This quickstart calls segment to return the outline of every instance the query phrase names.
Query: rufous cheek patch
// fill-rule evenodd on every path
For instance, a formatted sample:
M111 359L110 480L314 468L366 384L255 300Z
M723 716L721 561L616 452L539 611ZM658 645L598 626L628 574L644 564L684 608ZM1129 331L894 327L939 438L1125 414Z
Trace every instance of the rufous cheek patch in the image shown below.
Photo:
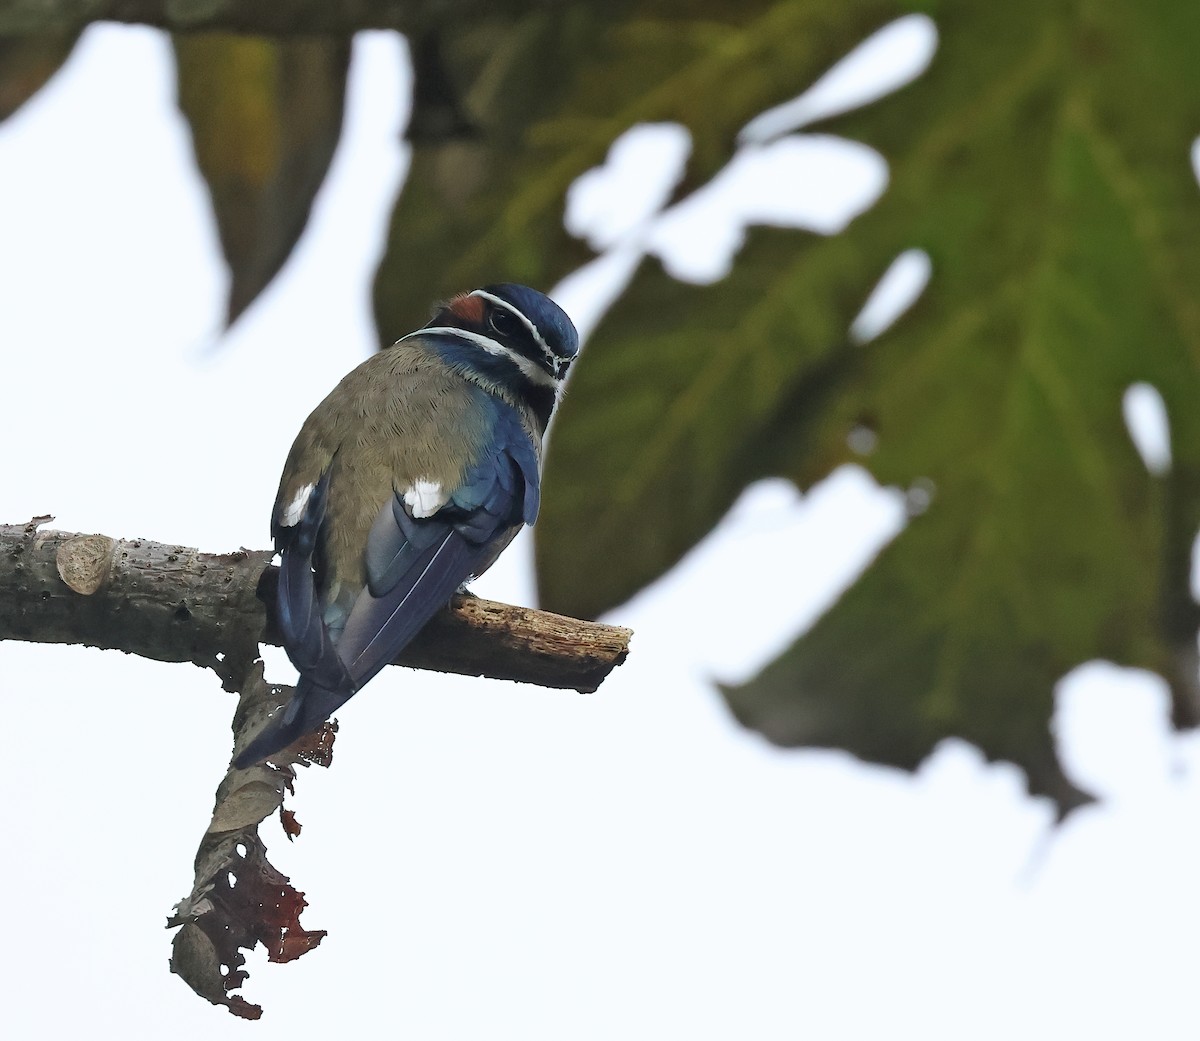
M457 316L465 321L475 325L481 325L484 319L485 309L485 301L478 297L467 294L461 294L451 299L449 309Z

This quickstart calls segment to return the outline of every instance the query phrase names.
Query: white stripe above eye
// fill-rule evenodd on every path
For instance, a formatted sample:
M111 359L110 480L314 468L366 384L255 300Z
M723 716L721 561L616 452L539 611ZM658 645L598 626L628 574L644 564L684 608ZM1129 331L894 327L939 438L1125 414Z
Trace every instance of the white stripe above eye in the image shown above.
M552 366L556 366L559 360L550 348L537 328L523 312L508 302L483 290L475 290L468 295L482 298L504 309L517 317L527 328Z
M556 390L560 385L560 381L532 360L505 346L490 337L475 332L454 327L434 327L419 329L401 338L401 342L410 338L428 334L441 334L453 336L473 343L492 355L505 358L515 364L530 381Z

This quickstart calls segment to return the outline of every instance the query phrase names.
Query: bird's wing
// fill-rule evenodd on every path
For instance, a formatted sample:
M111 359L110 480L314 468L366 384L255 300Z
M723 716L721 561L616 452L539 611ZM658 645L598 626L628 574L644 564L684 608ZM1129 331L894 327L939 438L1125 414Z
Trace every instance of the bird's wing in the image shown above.
M337 650L357 689L391 661L466 580L484 571L518 527L536 517L539 494L538 457L528 434L511 408L498 408L487 450L466 472L462 481L434 514L418 518L399 489L380 511L368 537L365 558L367 585L355 602L338 641Z
M356 689L331 640L323 618L324 608L317 593L313 562L318 549L320 528L324 521L330 472L326 470L315 484L302 487L301 492L281 511L277 511L272 527L277 549L282 557L276 598L278 623L283 644L289 656L299 671L320 686Z
M516 410L510 406L497 403L490 442L495 450L467 472L461 485L451 494L450 503L465 516L473 515L479 523L467 527L479 532L481 540L490 539L485 518L502 516L516 504L520 514L511 522L533 525L540 508L540 473L539 456L529 433Z

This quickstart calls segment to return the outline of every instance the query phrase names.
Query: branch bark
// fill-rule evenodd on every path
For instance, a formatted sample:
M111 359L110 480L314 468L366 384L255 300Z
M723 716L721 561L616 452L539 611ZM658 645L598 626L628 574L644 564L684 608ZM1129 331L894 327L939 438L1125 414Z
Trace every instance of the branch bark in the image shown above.
M38 529L48 516L22 525L0 525L0 639L79 644L119 650L162 661L189 662L215 670L231 690L244 676L241 663L255 658L259 641L279 645L278 635L264 603L278 577L268 550L216 554L144 540L127 540ZM626 629L460 595L432 621L395 663L417 668L519 681L554 688L593 692L613 668L625 661L632 632ZM237 675L230 675L227 662L238 662Z
M517 16L534 10L565 6L578 0L340 0L334 4L326 0L8 0L0 6L0 35L28 35L78 29L91 22L103 20L146 24L178 32L201 31L234 31L283 36L302 34L350 34L361 29L390 28L406 33L423 31L435 25L487 14Z

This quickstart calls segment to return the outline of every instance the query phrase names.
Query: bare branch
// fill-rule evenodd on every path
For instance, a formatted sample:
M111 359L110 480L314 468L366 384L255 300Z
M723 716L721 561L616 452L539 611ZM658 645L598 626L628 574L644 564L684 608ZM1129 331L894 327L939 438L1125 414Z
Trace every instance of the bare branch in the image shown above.
M24 525L0 525L0 639L79 644L119 650L162 661L189 661L215 670L231 690L239 682L260 641L279 645L260 592L268 594L277 576L269 551L240 550L222 555L145 540L126 540L37 529L53 518L39 518ZM547 687L591 692L627 657L631 630L468 597L459 596L435 618L395 663L430 670L515 680ZM225 663L238 661L238 675L232 676Z

